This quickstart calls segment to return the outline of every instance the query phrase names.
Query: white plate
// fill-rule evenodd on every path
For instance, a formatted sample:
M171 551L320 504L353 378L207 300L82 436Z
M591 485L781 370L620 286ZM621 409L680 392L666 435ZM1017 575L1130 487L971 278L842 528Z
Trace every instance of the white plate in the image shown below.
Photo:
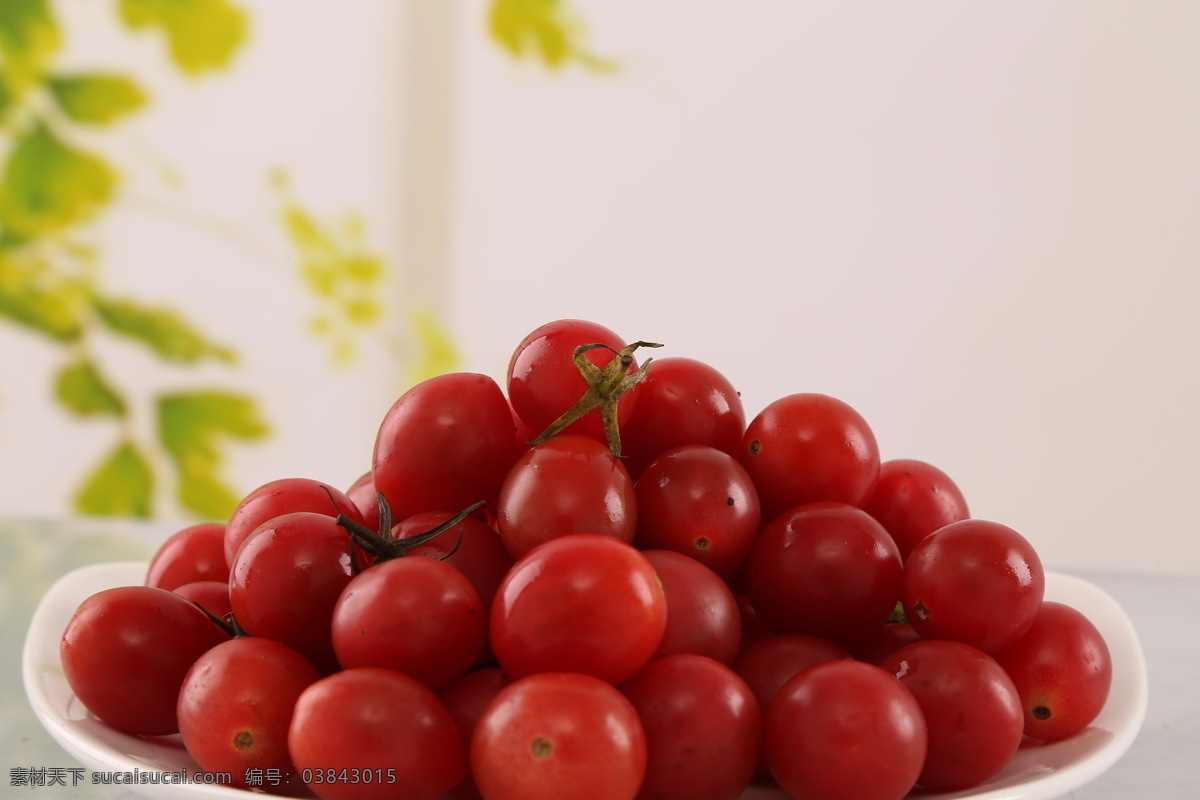
M176 737L137 737L111 730L89 714L76 699L65 680L59 657L59 641L71 616L83 599L102 589L142 582L148 565L136 561L91 565L73 572L57 581L40 603L32 619L23 652L24 684L30 703L48 732L64 749L93 771L120 773L135 780L125 788L155 800L199 800L203 798L246 799L245 790L194 782L162 783L164 772L171 780L200 771ZM1101 775L1127 751L1141 727L1147 706L1146 669L1140 643L1127 616L1111 597L1090 583L1067 575L1049 572L1046 579L1046 599L1065 603L1084 613L1104 635L1113 660L1113 685L1107 704L1092 726L1071 739L1051 744L1026 743L1002 772L985 784L968 791L939 793L916 789L909 797L930 799L969 798L976 800L1041 800L1062 796ZM743 796L743 800L773 800L784 796L777 789L753 785Z

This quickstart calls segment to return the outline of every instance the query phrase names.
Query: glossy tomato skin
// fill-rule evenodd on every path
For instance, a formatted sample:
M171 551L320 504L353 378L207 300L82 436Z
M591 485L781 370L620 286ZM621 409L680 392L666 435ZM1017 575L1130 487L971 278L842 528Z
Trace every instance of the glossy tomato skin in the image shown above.
M180 693L177 710L181 737L186 749L204 771L230 773L234 785L250 788L246 781L247 769L276 770L282 784L299 785L287 748L288 732L295 704L304 690L319 678L317 671L295 650L272 640L255 637L241 637L224 642L203 654L189 670Z
M500 666L515 678L542 672L580 672L617 685L631 676L654 656L667 626L667 599L651 564L640 551L614 538L592 534L577 534L550 540L518 560L499 589L490 616L490 642Z
M828 661L850 659L852 655L843 648L829 640L804 634L777 634L760 641L740 654L733 665L733 669L752 691L761 708L766 709L778 691L790 678L811 666Z
M378 432L374 450L372 475L375 489L386 497L394 521L428 511L460 511L480 501L493 503L505 476L519 453L508 403L496 382L485 374L453 373L427 379L405 392L385 415Z
M216 581L227 582L229 570L224 554L225 524L209 522L187 526L168 537L158 549L150 561L145 582L147 586L173 590L185 584L203 581Z
M687 445L666 451L649 464L635 484L638 518L636 545L643 550L660 549L680 552L706 565L727 581L733 580L743 569L761 525L761 508L756 490L748 474L735 458L720 450L704 445Z
M922 540L915 546L905 566L902 596L907 619L922 638L961 641L992 653L1011 645L1031 627L1043 600L1045 583L1044 569L1032 544L1013 529L993 521L968 519L945 526Z
M762 713L754 696L740 677L726 666L707 657L691 654L677 654L654 660L620 688L636 710L644 728L647 745L646 777L637 796L642 800L734 800L748 787L759 763L762 750Z
M254 489L239 502L226 526L224 549L227 566L232 569L238 550L244 542L258 527L283 514L299 512L313 512L336 518L340 512L361 524L365 520L356 505L342 492L331 485L313 479L300 477L273 480Z
M917 542L944 526L971 517L966 500L961 490L945 472L926 462L913 459L894 459L881 463L878 483L864 509L879 521L891 535L905 560Z
M770 519L796 506L817 501L836 501L860 507L866 503L875 489L880 467L879 451L874 433L861 415L844 401L822 394L800 393L783 397L771 403L751 420L743 437L739 459L757 487L765 518Z
M438 800L466 775L466 757L452 716L435 693L417 680L388 669L366 667L345 670L323 678L307 688L297 702L289 733L289 750L301 777L321 800Z
M936 791L959 791L977 786L995 775L1010 761L1020 744L1023 724L1020 699L1012 680L994 659L971 645L945 640L928 640L905 646L884 660L881 668L895 676L912 692L921 709L928 732L928 752L917 783Z
M741 617L736 599L726 583L714 572L703 564L685 555L667 550L647 550L642 553L653 567L662 586L667 604L667 625L656 652L662 656L685 653L705 656L728 666L739 653L742 631Z
M189 668L201 655L230 637L194 605L168 590L142 586L127 586L102 591L84 599L68 624L60 644L60 655L67 683L83 705L102 722L119 731L137 735L164 735L178 732L176 709L179 692Z
M562 536L585 533L609 536L624 542L632 542L637 531L637 511L634 485L626 470L605 445L584 436L560 434L531 448L518 459L506 478L500 491L498 507L498 530L505 548L515 560L536 546Z
M766 525L757 538L746 568L748 592L755 609L767 627L778 632L806 633L845 644L888 620L900 596L903 568L897 548L880 524L860 509L838 503L818 503L795 508Z
M232 610L241 627L251 635L274 639L298 650L323 673L337 669L330 632L334 606L353 575L349 536L333 518L316 512L296 512L275 518L256 529L239 550L230 578L230 601Z
M488 800L634 800L646 774L647 747L644 730L634 707L614 686L586 674L550 672L520 678L499 692L474 728L469 759L479 791Z
M581 345L598 343L607 345L618 352L628 344L613 331L600 324L584 320L562 319L545 324L531 332L519 343L511 357L507 375L507 387L512 409L528 429L536 436L575 404L587 390L587 383L573 360L574 349ZM566 428L563 432L587 437L602 443L608 442L599 410L593 410ZM635 390L618 399L618 424L624 426L631 417L637 402ZM602 370L615 356L611 350L596 348L587 352L585 357ZM628 372L637 371L636 360Z
M849 659L820 663L793 676L776 694L765 715L765 747L767 763L779 784L791 797L830 800L900 800L913 788L927 753L928 740L921 708L906 687L878 667Z
M478 594L464 574L443 561L415 556L407 556L375 564L352 579L344 588L334 608L331 624L333 648L343 668L372 666L391 669L413 677L436 691L464 675L477 660L484 642L486 621Z
M655 358L636 389L637 411L622 428L622 451L627 469L636 480L649 463L666 451L685 445L706 445L736 458L746 426L746 417L741 398L729 380L712 366L698 360L679 357Z
M359 511L366 527L373 531L379 532L380 521L378 496L375 489L372 471L366 471L345 490L345 495Z
M514 562L496 532L479 518L467 517L444 533L408 551L409 555L438 559L458 569L474 586L483 604L485 617L489 613L497 589ZM418 514L394 525L391 534L398 540L403 540L430 530L447 521L456 514L447 511Z
M1019 693L1024 713L1024 733L1034 738L1051 741L1067 738L1086 728L1102 710L1110 692L1112 680L1111 656L1103 636L1081 612L1064 603L1043 602L1031 629L1012 645L996 654L996 660L1012 679Z

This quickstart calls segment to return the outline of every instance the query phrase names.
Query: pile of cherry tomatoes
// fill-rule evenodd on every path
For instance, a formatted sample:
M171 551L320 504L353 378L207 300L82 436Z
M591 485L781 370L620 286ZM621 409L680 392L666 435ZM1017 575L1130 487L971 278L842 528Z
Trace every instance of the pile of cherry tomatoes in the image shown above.
M1112 675L1107 647L1093 625L1073 608L1043 600L1044 570L1030 542L1003 524L971 518L962 493L945 473L921 460L882 460L868 422L842 400L811 392L779 398L749 420L730 381L708 364L681 357L644 358L653 343L627 343L599 324L562 319L534 330L513 353L504 387L482 374L452 373L425 381L401 395L381 423L369 473L343 490L307 477L275 480L247 494L229 520L194 525L172 535L152 559L144 586L109 589L85 600L65 631L60 652L68 682L89 711L113 729L145 736L176 735L204 771L229 773L241 787L330 799L389 798L734 800L752 785L772 785L793 798L895 800L917 786L950 792L977 786L1003 770L1025 737L1056 741L1085 729L1105 704Z

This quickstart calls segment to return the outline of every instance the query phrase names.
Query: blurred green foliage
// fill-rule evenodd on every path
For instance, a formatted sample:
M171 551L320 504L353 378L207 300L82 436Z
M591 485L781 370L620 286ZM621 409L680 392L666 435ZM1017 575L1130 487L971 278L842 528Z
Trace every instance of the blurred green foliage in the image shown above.
M566 0L493 0L489 13L489 30L494 40L516 58L533 56L552 68L559 68L571 62L592 70L609 71L615 68L615 62L598 56L590 51L586 44L587 26Z
M147 105L148 98L136 79L119 73L64 71L57 67L64 33L53 4L47 0L0 0L0 228L0 318L60 345L63 362L54 375L53 396L67 416L111 426L115 443L86 473L73 497L76 512L95 515L150 516L155 512L156 486L172 482L177 502L187 511L206 518L226 517L238 498L222 476L229 440L252 441L268 434L252 397L214 389L176 391L149 400L157 416L156 429L138 438L131 410L136 391L105 369L96 351L101 338L136 346L166 364L236 363L235 350L217 342L171 308L138 298L113 296L104 285L101 253L92 240L93 228L120 195L121 170L93 144L104 133ZM132 30L159 30L165 37L172 62L189 77L227 66L249 30L245 13L227 0L119 0L119 19Z

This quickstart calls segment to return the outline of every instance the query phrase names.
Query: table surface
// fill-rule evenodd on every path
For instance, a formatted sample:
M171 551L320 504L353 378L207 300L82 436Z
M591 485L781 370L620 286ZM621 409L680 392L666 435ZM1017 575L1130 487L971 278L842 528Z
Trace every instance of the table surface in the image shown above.
M116 785L93 785L86 779L71 787L71 770L81 766L44 731L25 699L21 677L21 649L28 624L37 602L56 579L79 566L103 562L147 559L172 529L160 525L99 521L41 522L0 520L0 696L0 746L5 774L0 777L0 797L25 797L34 800L68 797L78 800L125 800L134 796ZM1083 578L1105 590L1125 609L1139 634L1146 655L1149 683L1149 706L1143 728L1126 757L1099 778L1067 796L1079 800L1107 798L1193 800L1200 797L1200 628L1195 617L1200 605L1200 579L1141 575L1081 574ZM66 786L27 786L16 778L25 770L57 769L67 774Z

